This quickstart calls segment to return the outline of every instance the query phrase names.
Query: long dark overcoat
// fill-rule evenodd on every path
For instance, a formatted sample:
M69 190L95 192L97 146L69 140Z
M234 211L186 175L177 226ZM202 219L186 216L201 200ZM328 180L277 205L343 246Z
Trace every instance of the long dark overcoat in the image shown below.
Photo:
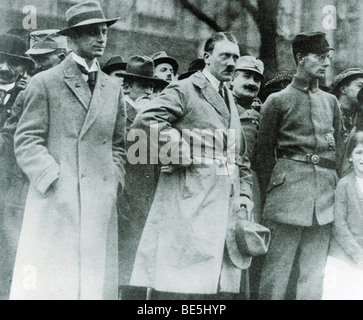
M122 90L116 82L102 72L98 73L93 95L72 57L68 56L61 64L32 78L26 91L25 103L26 107L20 120L15 136L15 152L19 165L29 178L30 183L16 260L10 299L116 299L118 295L117 264L117 239L116 196L118 183L124 183L124 172L125 152L124 147L126 115Z

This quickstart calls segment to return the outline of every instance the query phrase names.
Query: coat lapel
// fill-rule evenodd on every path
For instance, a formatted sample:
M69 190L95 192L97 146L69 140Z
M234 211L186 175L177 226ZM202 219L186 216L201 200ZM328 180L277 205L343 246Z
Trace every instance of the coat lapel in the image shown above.
M109 78L101 71L97 72L97 77L93 93L86 118L80 134L81 138L85 133L88 130L102 110L105 103L108 99L107 95L104 89L106 88Z
M64 60L64 70L65 82L70 89L75 95L81 103L83 107L87 110L89 109L89 106L92 96L87 83L83 78L81 72L74 61L70 55Z
M239 115L233 96L230 90L226 90L227 93L230 112L230 118L229 129L230 129L234 130L235 136L236 147L235 152L236 150L236 155L239 155L241 147L242 137L242 133Z
M194 85L200 88L202 94L207 101L215 108L218 113L222 115L224 119L226 119L228 125L230 114L228 108L225 102L222 98L205 77L202 73L202 72L198 71L190 77Z

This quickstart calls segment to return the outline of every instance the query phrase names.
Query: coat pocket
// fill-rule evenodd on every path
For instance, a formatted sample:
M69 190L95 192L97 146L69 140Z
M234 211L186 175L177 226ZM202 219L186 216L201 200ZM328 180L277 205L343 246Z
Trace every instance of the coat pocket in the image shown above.
M268 192L272 190L272 189L277 187L283 184L285 180L287 174L286 173L282 173L284 174L281 174L271 177L269 184L266 190L266 192Z

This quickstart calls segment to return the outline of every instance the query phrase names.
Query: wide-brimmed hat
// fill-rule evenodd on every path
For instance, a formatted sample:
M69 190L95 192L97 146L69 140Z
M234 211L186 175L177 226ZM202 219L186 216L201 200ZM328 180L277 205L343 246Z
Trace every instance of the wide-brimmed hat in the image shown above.
M271 233L269 229L264 226L254 222L246 217L241 216L240 202L238 198L232 200L232 208L229 214L228 226L226 240L226 245L229 256L234 265L241 269L246 269L250 267L252 259L252 257L266 254L268 250L271 238ZM252 206L246 210L251 212ZM253 207L252 201L251 203Z
M166 52L165 51L161 51L152 55L151 57L154 62L155 67L160 64L165 63L167 63L171 65L173 69L174 73L174 77L175 76L178 70L179 66L179 64L175 58L168 56Z
M125 72L121 73L124 78L127 79L133 78L138 79L149 80L157 85L166 87L169 83L167 81L154 77L154 69L155 69L153 61L150 57L144 56L135 55L135 56L130 57L127 63Z
M109 19L106 19L99 3L94 1L90 1L88 2L84 2L73 6L66 11L66 18L68 27L58 32L59 34L64 35L68 35L70 31L76 28L93 24L106 23L108 27L118 21L121 17Z
M343 81L353 77L362 77L363 79L363 70L359 68L350 68L345 70L339 74L334 78L332 83L331 86L331 92L334 94L336 94L341 85Z
M112 57L103 65L102 70L104 72L107 74L109 74L114 71L116 70L120 70L125 71L126 69L127 63L123 61L122 57L119 55L117 55Z
M30 57L26 56L26 52L28 48L27 43L20 37L16 35L10 34L0 34L0 56L4 56L10 58L20 64L30 69L34 67L34 61Z
M263 78L264 78L264 63L260 60L253 56L251 56L245 55L247 56L242 56L237 60L235 70L245 70L252 71L258 74Z
M67 49L67 38L57 33L60 31L57 29L46 29L44 30L37 30L30 33L30 49L25 53L31 55L40 55L50 53L55 51L58 49Z

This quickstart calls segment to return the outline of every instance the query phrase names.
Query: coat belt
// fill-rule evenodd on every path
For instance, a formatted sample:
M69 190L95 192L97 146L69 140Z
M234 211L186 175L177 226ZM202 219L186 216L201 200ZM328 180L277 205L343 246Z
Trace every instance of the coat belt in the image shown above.
M330 169L336 169L336 165L335 161L328 159L322 157L316 154L310 154L296 153L280 149L277 149L277 158L280 158L293 160L316 165Z

